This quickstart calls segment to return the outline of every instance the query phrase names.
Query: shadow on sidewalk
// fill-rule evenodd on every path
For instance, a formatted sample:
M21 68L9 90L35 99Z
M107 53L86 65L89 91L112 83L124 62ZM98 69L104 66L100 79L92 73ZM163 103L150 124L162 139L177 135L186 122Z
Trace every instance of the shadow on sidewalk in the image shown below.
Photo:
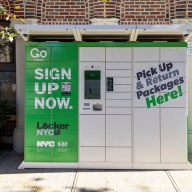
M24 155L23 154L19 154L11 150L8 150L0 149L0 175L3 174L15 174L32 173L46 173L59 172L76 172L76 170L72 169L27 169L19 170L18 168L20 164L21 164L24 159Z

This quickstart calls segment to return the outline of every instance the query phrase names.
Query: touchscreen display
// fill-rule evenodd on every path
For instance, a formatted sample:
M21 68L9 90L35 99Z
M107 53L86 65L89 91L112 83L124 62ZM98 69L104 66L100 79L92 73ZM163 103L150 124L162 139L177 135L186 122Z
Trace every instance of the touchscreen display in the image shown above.
M101 95L100 91L101 93L100 82L101 72L99 70L95 71L89 70L90 71L86 70L84 75L85 79L85 83L84 96L85 99L101 99Z

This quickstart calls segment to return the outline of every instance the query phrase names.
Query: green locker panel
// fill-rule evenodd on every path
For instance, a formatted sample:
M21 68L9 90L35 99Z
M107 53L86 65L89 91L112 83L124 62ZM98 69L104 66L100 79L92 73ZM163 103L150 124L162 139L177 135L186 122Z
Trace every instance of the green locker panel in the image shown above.
M53 62L58 61L78 61L78 47L76 46L74 47L68 46L64 47L53 47L52 52ZM72 43L71 45L73 45Z
M28 42L26 45L26 57L25 80L25 161L34 162L78 162L78 49L76 45L71 46L72 44L65 45L65 43L42 43Z
M67 141L69 146L74 147L78 147L78 129L77 131L78 123L78 116L76 115L60 115L54 114L52 115L52 119L53 129L60 131L59 132L59 134L55 135L52 136L53 140L57 142L60 141Z
M48 66L44 68L42 67L37 67L33 69L34 68L27 68L25 72L26 76L26 81L28 84L38 82L42 82L40 83L47 82L51 82L51 81L54 71L52 73L52 71L50 66Z
M47 68L51 68L52 66L52 62L48 61L44 62L46 61L40 62L30 61L26 61L26 66L25 71L27 71L29 69L43 68L43 69Z
M51 161L54 162L70 162L68 163L78 162L78 148L76 147L72 147L68 146L66 142L61 142L63 141L59 142L59 147L54 147L52 150L52 156Z
M52 137L55 133L55 131L52 126L52 119L51 114L27 114L25 117L25 123L26 127L25 136L25 146L28 147L36 147L37 145L37 141L51 141L52 139ZM40 117L42 118L39 118Z
M38 147L25 147L24 161L25 160L27 162L50 162L51 160L51 147L48 147L53 144L49 142L51 141L41 141L41 143L39 143Z

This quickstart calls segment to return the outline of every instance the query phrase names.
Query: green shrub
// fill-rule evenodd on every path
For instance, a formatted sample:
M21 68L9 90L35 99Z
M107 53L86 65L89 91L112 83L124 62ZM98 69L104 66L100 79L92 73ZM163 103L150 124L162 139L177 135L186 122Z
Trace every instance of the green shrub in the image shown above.
M0 98L0 128L2 128L7 122L10 118L11 112L11 108L7 100L1 100Z

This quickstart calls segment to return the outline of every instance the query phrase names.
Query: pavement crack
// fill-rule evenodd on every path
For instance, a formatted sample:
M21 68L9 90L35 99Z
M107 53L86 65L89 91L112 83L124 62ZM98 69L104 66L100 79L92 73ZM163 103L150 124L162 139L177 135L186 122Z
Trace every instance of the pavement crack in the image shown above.
M181 191L176 183L174 179L169 171L165 171L172 184L176 191L177 192L181 192Z
M75 188L78 178L78 171L77 169L75 175L74 179L71 190L71 192L75 192Z

